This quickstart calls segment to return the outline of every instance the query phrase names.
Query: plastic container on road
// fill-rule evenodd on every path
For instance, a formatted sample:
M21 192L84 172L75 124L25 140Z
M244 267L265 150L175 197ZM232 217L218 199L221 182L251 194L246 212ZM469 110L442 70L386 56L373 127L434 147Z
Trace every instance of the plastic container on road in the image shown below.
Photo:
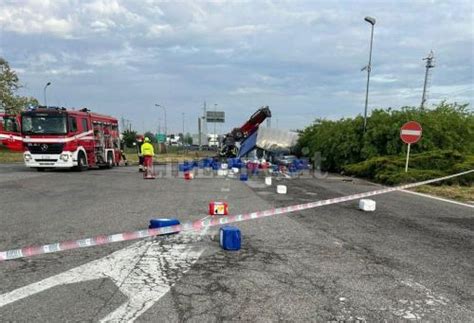
M266 177L265 179L265 183L267 186L271 186L272 184L272 177Z
M190 168L189 164L188 164L182 163L184 164L179 164L178 166L178 170L182 172L186 172L190 170Z
M287 194L287 186L285 185L277 185L277 193L280 194Z
M359 202L359 209L363 211L370 212L372 212L376 210L376 203L374 200L368 199L361 199Z
M228 170L220 169L217 170L217 175L220 176L227 176L228 172Z
M179 223L181 222L177 219L170 219L164 218L160 218L158 219L152 219L150 220L149 229L155 229L160 228L173 226L181 224ZM176 234L177 232L173 233L169 233L172 234Z
M209 215L228 215L228 204L229 203L225 202L213 201L209 203Z
M225 227L220 228L220 246L225 250L233 251L237 251L240 250L241 246L241 234L240 230L236 227L229 226L225 226Z
M187 180L192 180L194 178L194 174L192 172L186 171L184 174L184 179Z

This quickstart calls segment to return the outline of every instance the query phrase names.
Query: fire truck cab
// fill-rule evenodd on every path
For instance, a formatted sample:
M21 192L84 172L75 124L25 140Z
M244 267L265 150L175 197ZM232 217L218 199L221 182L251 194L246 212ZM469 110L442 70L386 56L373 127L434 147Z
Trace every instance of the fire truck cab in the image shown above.
M52 108L41 107L21 113L21 133L23 138L24 152L24 162L27 167L35 168L39 171L49 168L74 168L81 171L90 167L111 168L119 163L121 159L120 136L117 119L112 117L93 113L86 109L76 111L63 108Z
M21 135L20 130L20 115L15 115L3 113L0 113L0 146L6 147L8 149L14 151L23 151L23 144Z

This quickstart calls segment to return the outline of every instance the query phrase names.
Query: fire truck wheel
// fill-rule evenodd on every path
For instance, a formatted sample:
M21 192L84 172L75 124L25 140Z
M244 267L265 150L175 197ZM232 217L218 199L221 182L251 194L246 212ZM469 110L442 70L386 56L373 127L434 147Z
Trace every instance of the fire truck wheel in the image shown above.
M85 156L83 152L80 152L78 156L78 167L77 165L76 170L80 172L86 170L87 170L88 166L87 167L87 162Z
M114 167L113 154L109 152L107 156L107 164L106 168L109 169L113 168Z

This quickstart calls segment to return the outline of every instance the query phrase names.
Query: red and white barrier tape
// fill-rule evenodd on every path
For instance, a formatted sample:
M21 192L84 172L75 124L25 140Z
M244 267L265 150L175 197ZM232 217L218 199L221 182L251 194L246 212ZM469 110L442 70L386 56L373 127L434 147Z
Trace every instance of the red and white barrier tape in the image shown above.
M402 190L445 180L464 175L474 172L474 169L471 170L447 176L415 183L382 189L319 201L296 205L237 215L233 215L224 217L214 217L210 219L204 219L173 226L154 229L150 229L121 233L110 235L103 235L90 238L60 242L41 246L34 246L15 249L0 252L0 261L4 261L50 253L107 244L115 242L127 241L185 231L199 231L204 228L245 221L260 218L283 214L310 209L322 206L340 203L381 194Z

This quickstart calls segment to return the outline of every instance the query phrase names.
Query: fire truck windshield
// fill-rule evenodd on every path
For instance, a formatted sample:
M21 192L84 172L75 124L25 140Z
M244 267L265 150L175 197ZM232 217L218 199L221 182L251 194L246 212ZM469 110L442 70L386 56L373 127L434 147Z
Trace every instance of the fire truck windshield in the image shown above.
M66 117L62 115L36 114L38 115L26 115L22 116L22 134L67 134Z

